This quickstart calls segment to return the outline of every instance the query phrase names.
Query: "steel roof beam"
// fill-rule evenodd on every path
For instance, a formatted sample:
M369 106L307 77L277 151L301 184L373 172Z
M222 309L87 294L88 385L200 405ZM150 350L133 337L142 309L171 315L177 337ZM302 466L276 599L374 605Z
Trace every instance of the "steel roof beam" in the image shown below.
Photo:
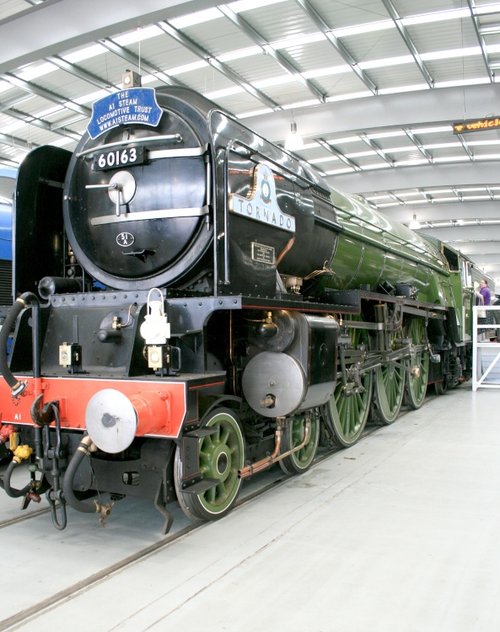
M19 167L19 164L9 158L0 155L0 164L7 166L12 167L16 169Z
M56 66L60 69L98 88L110 91L119 89L119 86L110 83L88 71L87 71L76 65L69 62L57 55L55 55L46 57L46 60Z
M467 144L462 134L456 134L457 137L466 153L471 161L474 160L474 155L472 151Z
M366 133L363 132L358 135L375 153L392 167L395 165L395 161L388 156L380 147L377 143L368 137Z
M390 190L405 189L423 189L432 187L443 188L453 186L460 188L474 185L481 186L498 182L498 162L492 161L486 162L468 161L464 163L445 163L439 164L396 168L326 176L327 182L332 186L342 191L363 194Z
M330 43L347 63L349 64L353 71L358 77L369 89L374 95L378 94L378 88L366 73L359 66L357 62L345 46L333 33L330 27L309 0L295 0L301 7L307 15L316 25Z
M418 51L401 20L401 17L390 0L382 0L382 2L394 23L407 47L410 51L418 67L429 87L434 88L434 80L420 57Z
M12 98L12 99L0 102L0 112L8 112L9 109L30 100L36 96L32 94L27 94L25 93L21 96Z
M266 39L246 20L238 14L233 11L226 5L220 5L218 8L225 16L263 50L263 52L272 56L275 60L284 70L295 78L315 96L321 103L325 103L326 94L318 87L316 83L303 77L300 70L293 61L286 57L278 50L274 49Z
M208 51L166 21L162 21L157 24L164 32L201 59L205 61L228 78L234 83L273 110L279 110L283 108L264 93L246 81L237 73L227 65L220 61Z
M327 151L338 158L342 162L350 167L357 172L361 171L361 167L357 163L351 159L346 157L342 152L323 138L317 138L313 139Z
M403 130L407 136L412 142L421 154L425 157L429 164L433 164L434 160L432 154L427 150L423 146L423 144L416 134L414 134L411 129L407 128L403 128Z
M466 0L470 11L471 17L476 35L478 41L480 46L482 58L486 68L487 73L491 83L495 82L494 81L494 73L490 66L485 42L483 37L480 31L478 18L475 12L475 0Z
M40 97L86 116L90 116L91 110L72 101L68 97L68 100L47 89L41 87L31 82L26 81L9 72L10 73L5 73L0 77L12 85L32 94Z
M58 54L103 38L109 38L126 31L136 29L140 25L154 23L162 19L168 19L217 5L217 0L127 0L108 0L104 3L100 0L48 0L0 22L0 73L37 61L49 55Z
M7 135L0 132L0 144L12 147L15 146L24 149L30 150L33 146L33 144L26 141L20 138L11 135Z
M119 45L109 38L99 40L99 43L112 53L139 68L153 75L160 81L166 85L172 85L183 86L185 85L170 76L155 65L140 57L128 49Z
M69 129L54 125L46 121L28 114L19 111L15 109L11 108L6 114L10 117L28 124L56 134L66 138L70 138L76 141L80 141L81 135L76 133Z

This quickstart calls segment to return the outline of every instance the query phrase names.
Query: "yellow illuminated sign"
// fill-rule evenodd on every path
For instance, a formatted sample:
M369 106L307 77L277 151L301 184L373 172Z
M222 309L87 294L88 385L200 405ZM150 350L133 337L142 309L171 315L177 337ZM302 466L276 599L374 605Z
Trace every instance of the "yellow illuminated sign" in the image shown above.
M453 134L461 134L500 128L500 117L496 117L492 118L471 119L453 123Z

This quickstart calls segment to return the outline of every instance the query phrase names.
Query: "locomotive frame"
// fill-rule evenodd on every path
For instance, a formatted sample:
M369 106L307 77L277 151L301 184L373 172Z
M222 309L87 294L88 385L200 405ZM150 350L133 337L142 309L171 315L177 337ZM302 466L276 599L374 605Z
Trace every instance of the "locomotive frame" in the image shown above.
M331 191L315 172L286 151L262 139L197 94L174 87L154 94L160 115L157 122L122 118L99 133L85 135L74 153L50 147L35 149L21 166L17 185L14 264L16 301L0 334L0 349L12 334L12 353L0 355L2 432L14 456L1 483L9 496L25 498L24 505L46 493L56 528L66 527L66 505L105 516L112 506L100 496L105 490L113 501L127 495L151 498L165 517L165 531L172 523L167 504L175 500L192 519L218 519L227 513L236 502L242 480L277 463L290 475L310 468L319 444L348 447L358 441L370 417L377 424L394 423L404 402L413 409L422 406L429 383L440 393L465 379L470 369L470 337L467 318L474 292L463 286L461 269L471 263L448 247L428 241L383 217L356 199ZM12 485L12 472L24 461L31 463L29 481L19 490ZM140 104L151 96L129 91L118 94L121 103Z

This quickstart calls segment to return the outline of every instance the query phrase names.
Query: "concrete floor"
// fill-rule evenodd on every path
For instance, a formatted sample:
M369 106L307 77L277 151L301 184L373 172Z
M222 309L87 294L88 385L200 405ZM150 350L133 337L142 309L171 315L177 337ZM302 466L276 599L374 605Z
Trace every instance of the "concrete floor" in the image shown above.
M178 630L207 632L265 630L298 632L496 632L500 629L500 390L472 390L466 385L453 392L429 401L420 410L404 415L396 424L375 432L347 451L342 451L302 475L235 510L226 519L193 532L124 571L109 576L94 587L43 613L15 630L46 632L60 629L141 632L161 632ZM95 532L89 548L81 541L82 556L99 555ZM9 582L3 576L3 601L9 600ZM119 537L107 537L107 546L122 547ZM58 533L61 549L70 532Z

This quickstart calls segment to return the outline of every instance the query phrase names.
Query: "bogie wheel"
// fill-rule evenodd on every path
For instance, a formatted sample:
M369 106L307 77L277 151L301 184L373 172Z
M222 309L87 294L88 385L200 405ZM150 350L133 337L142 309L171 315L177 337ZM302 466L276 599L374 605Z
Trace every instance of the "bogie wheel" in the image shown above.
M366 425L369 416L373 390L373 375L372 371L362 374L356 374L357 366L354 364L347 368L347 380L345 384L340 378L335 390L326 407L326 412L329 416L334 432L334 442L340 447L350 447L358 441ZM350 335L352 349L360 349L363 345L368 346L367 332L359 329L353 329Z
M427 389L429 370L429 353L427 349L416 352L413 358L408 359L408 366L409 370L406 382L405 402L410 408L415 409L420 408L424 401L426 395ZM415 318L411 320L407 329L407 334L414 345L421 345L426 342L425 323L421 318Z
M227 408L220 408L212 411L202 425L203 429L212 428L214 432L199 438L199 469L203 480L207 481L208 485L207 489L198 493L182 488L182 452L179 445L176 450L174 465L174 481L178 502L184 513L191 519L214 520L222 517L228 513L236 501L242 482L238 475L238 471L243 467L245 459L245 444L240 424L234 412Z
M310 431L307 443L302 448L279 461L280 466L286 474L299 474L307 470L313 461L316 454L320 435L320 419L318 415L312 414L310 417ZM287 419L283 435L281 452L285 452L297 446L301 445L304 441L307 421L304 415L297 415Z
M388 425L394 422L398 416L402 404L405 391L405 368L402 362L388 362L375 370L374 381L374 394L372 412L373 420L382 425Z

